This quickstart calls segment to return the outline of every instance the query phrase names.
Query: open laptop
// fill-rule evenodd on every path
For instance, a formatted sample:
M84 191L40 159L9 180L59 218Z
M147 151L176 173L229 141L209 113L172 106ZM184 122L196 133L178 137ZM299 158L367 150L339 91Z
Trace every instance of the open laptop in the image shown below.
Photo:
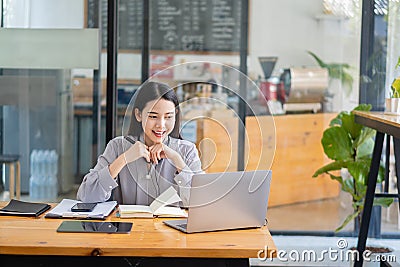
M233 172L217 173L199 174L193 175L191 184L188 214L188 218L184 220L171 220L163 221L166 225L187 233L203 232L221 230L245 228L255 228L265 225L268 199L272 174L272 170L258 170L260 171Z

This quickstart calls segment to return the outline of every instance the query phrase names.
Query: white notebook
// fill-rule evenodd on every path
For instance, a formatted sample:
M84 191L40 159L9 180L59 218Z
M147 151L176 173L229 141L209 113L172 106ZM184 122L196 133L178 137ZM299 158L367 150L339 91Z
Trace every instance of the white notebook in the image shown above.
M181 199L174 188L170 187L165 191L150 204L150 206L142 205L119 205L119 212L120 218L142 218L165 217L187 217L187 213L182 209L178 207L167 206L178 202L182 200Z

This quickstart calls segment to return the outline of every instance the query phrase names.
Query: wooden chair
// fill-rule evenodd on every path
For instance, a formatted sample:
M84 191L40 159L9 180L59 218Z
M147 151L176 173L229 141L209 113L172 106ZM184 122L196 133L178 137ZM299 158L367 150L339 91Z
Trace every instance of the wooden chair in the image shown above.
M1 154L0 157L0 163L4 166L8 166L9 168L9 185L10 199L14 199L14 195L16 192L16 199L20 199L21 191L20 171L20 167L19 156L17 155L7 155Z

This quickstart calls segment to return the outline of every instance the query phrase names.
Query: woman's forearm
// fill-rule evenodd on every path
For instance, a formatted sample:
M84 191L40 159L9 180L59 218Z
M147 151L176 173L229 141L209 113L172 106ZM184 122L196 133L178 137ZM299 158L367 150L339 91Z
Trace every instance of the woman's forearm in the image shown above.
M110 164L108 168L109 168L110 174L112 178L115 178L126 164L126 158L124 153L120 155L115 161Z
M177 152L177 154L172 160L178 172L181 172L186 166L186 164L180 155Z

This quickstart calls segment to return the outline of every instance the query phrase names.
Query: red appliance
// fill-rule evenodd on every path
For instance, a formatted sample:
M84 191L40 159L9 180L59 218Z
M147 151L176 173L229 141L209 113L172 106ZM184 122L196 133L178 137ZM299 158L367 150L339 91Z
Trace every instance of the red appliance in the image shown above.
M278 57L259 57L259 61L261 66L264 73L264 78L259 81L259 86L261 93L258 99L262 102L270 100L280 101L281 103L285 103L285 93L284 89L283 82L280 81L279 77L271 77L274 68L277 61Z
M278 99L277 94L278 88L277 88L279 84L272 80L264 80L260 82L260 88L262 95L261 97L263 97L267 100L276 100Z

